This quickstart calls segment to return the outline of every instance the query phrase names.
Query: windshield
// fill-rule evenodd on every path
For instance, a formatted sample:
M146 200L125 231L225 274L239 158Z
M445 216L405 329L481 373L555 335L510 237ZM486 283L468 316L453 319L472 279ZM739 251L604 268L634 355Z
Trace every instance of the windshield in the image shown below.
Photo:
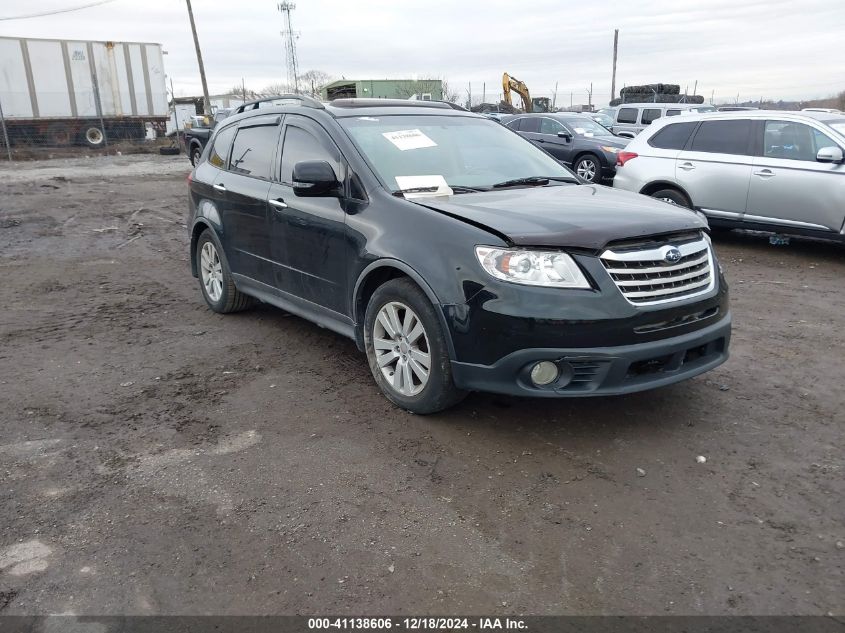
M531 177L574 178L572 173L547 154L497 122L478 117L439 115L379 115L342 118L339 121L387 187L395 191L415 186L426 186L427 182L474 188L487 188L504 181Z
M715 112L718 110L713 106L697 106L699 107L691 108L692 111L700 113Z
M601 113L597 113L592 116L601 124L606 127L612 126L614 121L612 117L606 114Z
M588 137L599 136L613 136L612 132L599 123L587 117L575 119L564 119L567 125L573 129L579 135Z

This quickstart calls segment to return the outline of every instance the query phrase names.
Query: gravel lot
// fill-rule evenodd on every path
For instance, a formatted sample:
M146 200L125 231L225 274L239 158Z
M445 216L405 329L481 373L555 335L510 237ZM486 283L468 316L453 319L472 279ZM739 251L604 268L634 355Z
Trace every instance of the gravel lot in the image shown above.
M448 413L422 418L397 410L380 395L354 343L267 306L229 317L209 312L189 271L186 229L186 158L125 156L0 166L0 420L0 610L3 614L398 613L665 614L820 614L845 612L845 487L843 483L845 247L801 241L778 247L756 235L720 234L715 241L732 288L735 329L731 361L707 375L663 390L612 399L535 401L476 394Z

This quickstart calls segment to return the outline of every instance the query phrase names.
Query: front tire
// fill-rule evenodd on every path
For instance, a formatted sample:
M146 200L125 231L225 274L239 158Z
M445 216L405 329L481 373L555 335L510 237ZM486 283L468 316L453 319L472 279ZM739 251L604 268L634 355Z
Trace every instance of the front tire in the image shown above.
M196 167L199 162L202 152L202 148L196 145L193 145L190 150L190 159L192 166Z
M254 300L249 296L242 293L236 288L225 254L213 236L210 229L205 229L197 241L195 253L196 265L202 294L207 304L215 313L229 313L241 311L250 307Z
M689 199L681 192L675 189L666 188L666 189L658 190L651 194L651 197L661 200L661 201L691 209L692 205Z
M389 280L375 291L367 307L364 325L365 348L371 371L380 389L389 400L398 406L415 414L429 414L444 410L460 402L467 394L455 387L451 372L451 365L446 338L433 306L426 295L408 278Z
M601 163L598 157L592 154L586 154L578 158L574 165L574 170L579 177L586 182L590 184L600 184L601 180Z

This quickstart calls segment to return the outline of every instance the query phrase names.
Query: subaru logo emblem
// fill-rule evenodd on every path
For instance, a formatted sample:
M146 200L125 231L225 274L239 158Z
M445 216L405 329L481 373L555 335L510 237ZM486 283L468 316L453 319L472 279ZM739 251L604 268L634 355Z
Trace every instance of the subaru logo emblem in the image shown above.
M674 247L669 247L666 251L664 255L664 260L669 263L674 263L679 261L682 257L680 250Z

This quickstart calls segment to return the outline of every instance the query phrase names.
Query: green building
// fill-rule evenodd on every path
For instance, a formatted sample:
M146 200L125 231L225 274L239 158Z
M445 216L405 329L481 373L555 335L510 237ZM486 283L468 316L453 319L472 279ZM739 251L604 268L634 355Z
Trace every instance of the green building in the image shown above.
M340 98L381 98L408 99L415 95L417 99L426 100L443 100L442 80L436 79L427 79L419 80L405 79L391 80L387 79L359 80L349 80L341 79L328 84L322 88L321 94L323 101L329 101Z

